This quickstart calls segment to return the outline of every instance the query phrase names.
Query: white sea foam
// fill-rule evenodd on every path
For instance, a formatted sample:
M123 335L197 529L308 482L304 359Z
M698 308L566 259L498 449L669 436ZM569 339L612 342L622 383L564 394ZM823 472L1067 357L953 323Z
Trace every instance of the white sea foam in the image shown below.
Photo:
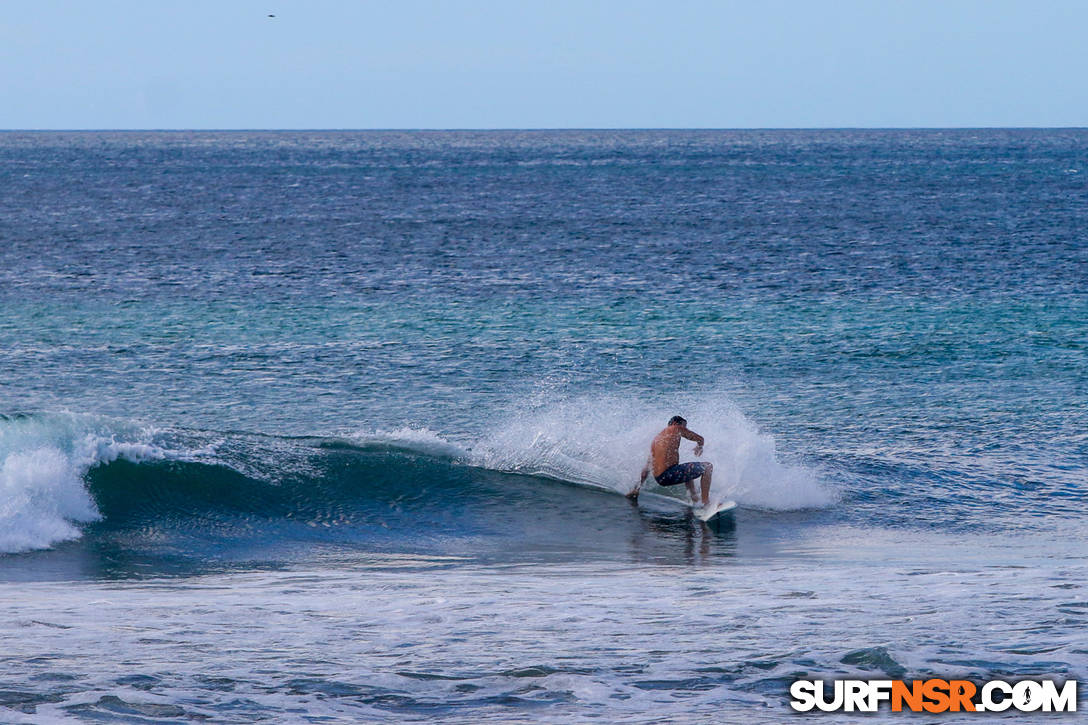
M0 552L14 552L46 547L56 542L77 537L80 531L70 522L84 522L96 519L98 515L92 500L84 488L78 472L65 454L55 448L44 446L37 449L8 453L0 468Z
M461 458L466 455L465 449L427 428L400 427L392 430L373 429L356 431L348 435L348 439L362 446L378 445L405 449L442 457Z
M122 458L135 461L163 457L164 451L145 440L150 434L144 430L95 417L64 413L56 413L0 419L0 553L10 553L45 548L80 536L79 524L97 520L99 514L83 480L83 475L93 466Z
M723 395L709 395L700 400L681 401L671 409L643 401L616 397L583 397L528 406L495 423L490 433L473 448L470 459L476 466L552 477L627 493L635 483L647 458L651 440L673 414L684 414L690 427L704 436L707 444L698 459L714 463L712 500L733 499L746 506L784 510L829 506L837 498L808 467L779 462L774 436L761 431ZM690 442L681 446L681 460L695 460Z

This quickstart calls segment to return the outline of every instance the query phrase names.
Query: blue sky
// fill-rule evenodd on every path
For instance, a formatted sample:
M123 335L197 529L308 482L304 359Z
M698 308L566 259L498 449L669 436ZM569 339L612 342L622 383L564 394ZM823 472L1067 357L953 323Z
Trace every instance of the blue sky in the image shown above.
M0 4L0 129L138 128L618 128L1088 126L1088 1L1078 0L749 0L690 1L344 0L186 0L109 1L3 0Z

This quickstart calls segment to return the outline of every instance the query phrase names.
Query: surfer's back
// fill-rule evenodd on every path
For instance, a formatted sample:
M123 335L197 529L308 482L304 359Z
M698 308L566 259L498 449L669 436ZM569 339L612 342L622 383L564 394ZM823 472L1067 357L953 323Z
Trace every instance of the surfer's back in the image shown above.
M679 460L679 447L681 436L680 432L682 425L670 425L656 435L651 444L651 453L653 465L653 471L655 478L671 466L677 464Z

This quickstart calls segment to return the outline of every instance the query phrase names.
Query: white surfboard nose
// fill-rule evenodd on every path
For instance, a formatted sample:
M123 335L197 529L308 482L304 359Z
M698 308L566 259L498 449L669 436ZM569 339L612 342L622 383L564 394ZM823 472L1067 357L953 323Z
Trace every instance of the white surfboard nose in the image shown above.
M701 520L705 522L709 521L720 514L727 512L733 509L737 506L736 502L731 500L726 500L716 504L711 504L705 507L694 508L695 515Z

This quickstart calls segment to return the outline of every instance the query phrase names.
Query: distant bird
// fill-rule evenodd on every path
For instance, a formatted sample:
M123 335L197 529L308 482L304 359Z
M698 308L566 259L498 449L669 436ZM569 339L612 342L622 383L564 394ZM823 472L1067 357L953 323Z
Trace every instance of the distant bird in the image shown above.
M273 14L268 14L267 17L270 18L274 18L277 16Z

